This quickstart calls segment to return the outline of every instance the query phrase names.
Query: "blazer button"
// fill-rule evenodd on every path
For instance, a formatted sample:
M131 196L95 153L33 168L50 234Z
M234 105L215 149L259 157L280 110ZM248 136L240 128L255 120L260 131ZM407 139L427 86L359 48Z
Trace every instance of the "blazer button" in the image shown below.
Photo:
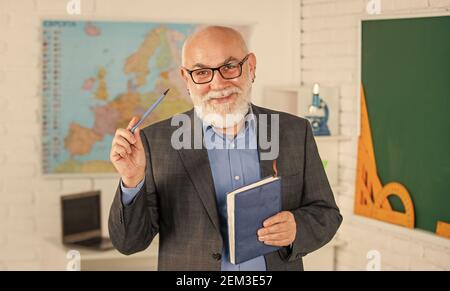
M222 256L221 255L220 253L214 253L213 255L212 253L212 258L218 261L220 261Z

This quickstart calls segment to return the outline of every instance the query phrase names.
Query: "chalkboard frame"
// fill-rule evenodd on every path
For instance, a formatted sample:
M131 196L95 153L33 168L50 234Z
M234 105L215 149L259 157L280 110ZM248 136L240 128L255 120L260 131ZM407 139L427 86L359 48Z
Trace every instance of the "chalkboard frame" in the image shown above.
M444 11L440 12L425 13L415 13L414 15L408 14L399 14L379 15L362 17L362 18L358 20L357 35L358 33L357 42L357 50L356 48L357 56L357 86L355 86L357 101L356 99L357 105L356 109L357 113L356 115L357 121L356 120L357 127L356 125L357 136L360 137L361 135L361 104L362 92L361 88L362 84L362 59L363 49L362 45L363 41L363 24L365 21L388 20L413 19L433 18L438 17L450 17L450 12ZM427 233L432 235L437 233L428 232L430 231L425 229L415 227L413 230L414 232ZM449 222L446 223L444 235L442 233L439 235L449 238Z

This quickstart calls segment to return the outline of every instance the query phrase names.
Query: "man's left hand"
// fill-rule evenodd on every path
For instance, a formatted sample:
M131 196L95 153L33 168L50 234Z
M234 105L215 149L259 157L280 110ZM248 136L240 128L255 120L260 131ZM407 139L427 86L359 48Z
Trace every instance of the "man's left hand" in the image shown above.
M268 245L277 246L288 246L294 242L296 235L296 224L294 216L291 212L287 211L283 211L265 220L263 224L264 227L258 230L257 235L258 235L258 239Z

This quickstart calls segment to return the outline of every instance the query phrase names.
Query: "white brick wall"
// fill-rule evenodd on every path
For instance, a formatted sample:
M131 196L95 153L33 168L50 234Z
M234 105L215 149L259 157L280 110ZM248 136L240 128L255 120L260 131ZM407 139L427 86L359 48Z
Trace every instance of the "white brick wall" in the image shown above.
M41 104L40 89L40 20L47 17L69 19L84 18L88 19L168 21L233 22L256 23L252 44L258 57L258 80L255 84L255 102L259 104L262 85L296 84L301 74L304 85L319 82L326 86L339 86L341 95L341 134L350 135L355 134L357 70L357 21L364 16L366 0L300 0L280 1L266 0L226 1L212 3L206 0L199 0L194 4L190 1L175 0L154 2L145 0L126 1L120 0L82 0L82 16L68 16L65 12L66 0L0 0L0 269L65 269L60 263L65 262L64 253L59 249L60 225L59 200L62 194L101 188L103 197L102 219L105 231L108 211L116 185L117 179L93 176L85 178L60 178L48 179L41 176L40 113ZM448 241L420 232L415 232L352 215L355 165L356 161L356 139L349 142L341 142L339 149L340 182L343 186L337 198L345 218L340 235L348 244L339 248L337 260L339 269L365 269L367 250L377 249L381 252L383 269L450 269L449 246ZM412 14L426 12L444 12L450 10L450 0L382 0L382 14ZM233 2L240 7L239 11L222 13ZM303 69L298 69L297 54L301 44ZM267 73L269 68L282 67L278 76ZM294 24L301 21L301 43ZM301 19L294 14L301 1ZM199 12L194 16L185 12L193 9ZM279 52L274 58L273 51Z
M299 9L298 0L285 0L281 2L270 0L235 0L215 2L206 0L191 1L177 0L160 0L156 1L140 0L127 1L123 0L81 0L82 13L79 17L66 14L66 5L69 0L0 0L0 270L7 269L65 269L66 255L59 242L61 233L59 201L61 195L82 191L97 189L102 189L102 227L107 235L107 216L117 184L117 178L107 178L100 176L69 178L44 178L41 173L41 111L42 101L40 92L41 86L41 43L40 26L41 20L46 18L74 20L81 19L181 22L245 24L257 24L254 28L250 46L260 58L258 62L259 75L254 90L255 102L259 104L262 85L298 83L300 71L299 66L300 34L293 30L300 21L299 15L295 16ZM268 68L279 67L281 73L273 76ZM240 8L232 11L228 9L230 4ZM267 43L267 39L274 40L272 45ZM281 52L274 58L273 51ZM280 34L280 30L286 33Z
M340 117L341 134L354 135L356 131L358 76L358 24L361 19L368 16L365 7L369 0L301 0L301 69L302 83L308 86L318 82L325 86L338 86L340 90L341 118ZM337 267L341 270L365 270L368 262L366 255L369 250L378 250L381 255L382 270L450 270L450 241L421 231L407 229L353 215L354 192L357 151L357 138L350 141L341 141L339 148L339 182L345 186L336 197L344 216L344 222L338 237L347 242L345 246L339 247L337 253ZM437 13L450 14L450 0L381 0L381 14L387 16L396 14L416 15L427 13Z

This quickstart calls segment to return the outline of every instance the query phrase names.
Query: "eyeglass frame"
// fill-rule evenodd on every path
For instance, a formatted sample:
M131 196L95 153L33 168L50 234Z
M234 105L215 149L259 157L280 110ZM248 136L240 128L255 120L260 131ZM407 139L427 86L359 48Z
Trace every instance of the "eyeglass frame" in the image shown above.
M222 74L220 70L222 67L229 65L229 63L213 68L208 67L191 70L188 69L184 67L181 68L185 69L188 72L191 77L192 81L196 84L202 85L203 84L207 84L211 82L214 78L215 71L218 71L220 75L223 79L228 80L238 78L242 75L242 68L243 64L247 61L251 53L249 53L238 63L240 70L240 71L239 75L231 78L225 78ZM208 70L212 70L212 75L211 79L207 82L199 83L195 81L192 75L195 71L204 70Z

